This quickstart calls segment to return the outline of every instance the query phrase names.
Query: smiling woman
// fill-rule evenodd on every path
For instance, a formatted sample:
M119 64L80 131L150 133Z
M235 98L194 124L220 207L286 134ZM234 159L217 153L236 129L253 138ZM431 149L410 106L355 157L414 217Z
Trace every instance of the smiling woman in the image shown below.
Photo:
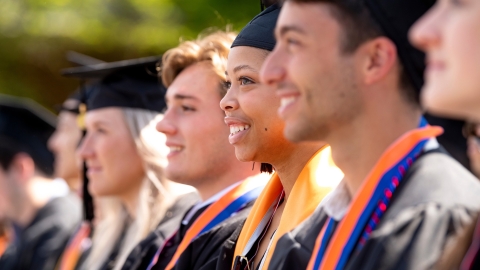
M134 269L143 261L143 256L150 256L177 227L176 220L196 201L197 197L192 188L171 182L165 177L164 168L167 164L166 157L169 149L165 146L165 136L155 130L155 124L163 118L161 112L165 106L163 89L156 76L150 74L148 70L154 70L158 57L103 64L68 71L71 75L96 76L99 80L93 87L93 92L87 99L87 110L85 121L87 133L78 150L80 155L85 161L89 180L88 189L93 196L100 214L93 233L91 250L77 268L84 269ZM164 225L167 220L169 225Z
M230 128L229 142L235 147L235 154L239 160L259 162L266 164L276 171L254 205L252 210L239 234L235 234L229 241L237 242L236 247L223 247L227 249L235 249L224 253L236 256L233 258L226 255L223 261L226 267L234 264L234 269L243 269L249 265L251 269L267 269L278 239L302 222L317 206L323 198L338 182L342 176L341 172L331 177L325 177L328 170L336 168L331 159L329 149L323 142L312 142L292 143L284 137L283 132L285 125L276 112L280 109L280 98L275 95L275 86L265 84L260 81L260 69L275 45L273 31L279 12L278 5L272 5L256 17L242 30L233 44L229 54L226 72L226 85L228 90L220 105L225 112L225 122ZM320 186L312 173L318 170L320 163L330 164L318 172L319 182L325 185ZM260 220L270 220L266 225ZM325 180L332 180L327 185Z

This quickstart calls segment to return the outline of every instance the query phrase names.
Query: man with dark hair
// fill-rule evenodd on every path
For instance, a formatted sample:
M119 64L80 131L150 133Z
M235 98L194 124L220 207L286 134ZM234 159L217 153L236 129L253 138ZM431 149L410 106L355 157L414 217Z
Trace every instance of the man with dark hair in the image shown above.
M3 217L13 224L14 233L13 240L10 244L0 260L0 269L54 269L58 259L62 252L69 237L81 219L81 212L79 199L69 193L69 188L65 183L52 180L51 176L53 172L53 154L47 150L47 141L55 129L55 118L47 111L31 101L0 95L0 211Z
M285 2L276 27L277 45L262 67L261 80L277 88L277 93L282 99L279 115L285 120L284 136L293 141L321 140L331 145L333 158L336 164L345 174L343 181L320 205L309 219L279 240L268 269L383 269L429 269L438 259L446 242L463 227L480 205L480 184L467 170L446 154L435 138L442 133L442 128L430 126L422 116L418 93L423 83L424 56L410 45L407 36L408 28L435 2L427 0L339 0L335 1L291 0Z

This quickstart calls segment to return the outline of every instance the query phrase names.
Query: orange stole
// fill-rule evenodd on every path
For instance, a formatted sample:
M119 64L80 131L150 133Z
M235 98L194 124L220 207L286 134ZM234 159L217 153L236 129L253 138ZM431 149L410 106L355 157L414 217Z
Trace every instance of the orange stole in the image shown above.
M248 192L261 187L263 189L265 182L262 175L257 175L248 178L227 193L218 200L211 204L194 222L191 227L187 230L186 234L179 245L173 257L165 269L173 269L178 259L188 246L201 232L209 223L231 203Z
M277 241L285 234L292 230L312 214L319 204L329 192L333 190L338 182L343 178L343 174L335 165L331 157L331 150L329 146L326 146L317 151L307 163L299 175L292 190L289 198L286 203L280 222L279 226L272 241L270 249L265 259L264 268L268 268L269 263L273 254ZM277 174L274 174L265 188L256 201L247 219L239 237L235 250L234 258L238 256L243 256L242 252L263 218L272 204L280 195L283 190L283 187Z
M68 244L60 260L58 270L74 270L84 250L82 250L82 245L83 241L89 237L91 230L91 225L87 222L83 222L79 229L71 240Z
M363 208L369 201L383 173L392 167L416 145L421 139L425 139L431 137L436 137L443 133L443 129L439 127L430 126L413 130L405 134L394 142L382 155L365 179L359 191L353 199L346 215L338 225L327 247L320 269L336 269L338 262L344 251L344 248L363 210ZM314 268L315 260L318 251L321 244L322 236L325 230L326 224L325 225L316 241L311 259L307 267L310 270Z
M0 257L2 256L8 246L10 241L8 240L10 240L6 232L4 235L0 236Z

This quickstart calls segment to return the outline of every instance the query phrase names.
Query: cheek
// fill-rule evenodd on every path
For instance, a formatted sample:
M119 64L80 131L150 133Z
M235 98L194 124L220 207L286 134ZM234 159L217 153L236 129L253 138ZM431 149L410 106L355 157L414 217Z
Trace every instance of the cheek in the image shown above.
M104 172L102 181L96 184L101 185L99 193L115 195L126 191L139 183L143 177L144 173L142 160L138 154L134 145L130 145L121 140L110 139L98 145L96 154Z
M477 107L480 102L480 96L478 93L480 86L480 76L477 75L480 68L480 34L480 14L471 14L460 17L452 18L446 26L443 32L441 48L439 48L441 56L444 58L445 64L444 73L440 72L431 76L427 76L427 83L422 98L428 108L435 112L445 113L450 115L463 116L467 115L471 109Z

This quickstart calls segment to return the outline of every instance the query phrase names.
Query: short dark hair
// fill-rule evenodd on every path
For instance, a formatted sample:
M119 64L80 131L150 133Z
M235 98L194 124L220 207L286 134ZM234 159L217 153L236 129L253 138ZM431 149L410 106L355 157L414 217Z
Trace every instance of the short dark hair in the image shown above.
M0 146L0 165L3 169L7 170L10 166L13 161L14 158L17 153L11 149L8 149L10 148Z
M355 52L362 44L372 39L385 35L385 34L381 27L373 18L364 2L360 0L284 0L299 3L326 3L330 5L330 10L332 17L334 17L343 29L342 40L341 39L342 52L347 54ZM401 61L399 61L399 66L400 70L399 75L399 86L402 91L402 94L406 100L418 106L420 104L418 92L416 90L411 79L403 67Z

